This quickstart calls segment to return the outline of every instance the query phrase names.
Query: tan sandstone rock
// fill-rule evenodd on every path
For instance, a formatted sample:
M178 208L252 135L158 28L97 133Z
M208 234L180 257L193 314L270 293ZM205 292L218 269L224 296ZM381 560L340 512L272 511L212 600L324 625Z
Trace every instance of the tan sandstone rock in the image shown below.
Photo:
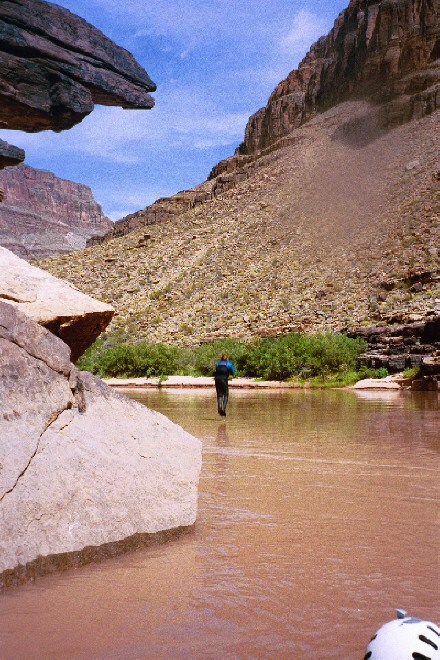
M91 550L141 534L147 535L192 525L196 518L198 481L201 464L201 443L163 416L115 392L89 374L77 371L68 359L68 349L63 342L36 324L10 304L0 301L0 587L25 577L29 567L49 557L67 556L87 551L87 556L93 556Z
M352 389L360 390L364 389L368 390L369 389L400 390L401 388L400 384L390 376L385 378L369 378L361 380L356 383L352 387Z
M106 327L114 314L113 308L82 293L72 285L56 278L44 271L29 264L4 248L0 247L0 298L17 307L28 316L60 338L70 347L72 352L71 359L75 362Z

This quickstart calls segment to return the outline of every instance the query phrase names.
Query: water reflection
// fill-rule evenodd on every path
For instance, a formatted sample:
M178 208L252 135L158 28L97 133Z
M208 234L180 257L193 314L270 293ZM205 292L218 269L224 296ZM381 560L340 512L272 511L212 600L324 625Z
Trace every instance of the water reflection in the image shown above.
M392 618L394 607L402 606L412 614L439 621L438 512L439 488L439 397L430 393L373 393L297 391L281 392L231 391L227 420L219 420L213 391L134 391L129 395L162 412L203 440L204 458L199 501L199 515L195 533L160 548L148 549L58 577L50 577L0 598L0 657L151 658L361 658L369 637L383 621Z

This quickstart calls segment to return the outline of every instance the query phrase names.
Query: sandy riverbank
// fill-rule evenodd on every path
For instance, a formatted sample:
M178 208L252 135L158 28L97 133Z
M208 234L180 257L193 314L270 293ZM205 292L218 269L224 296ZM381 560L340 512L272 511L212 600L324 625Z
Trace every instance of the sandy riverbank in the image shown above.
M164 379L156 378L130 378L122 379L116 378L104 379L106 383L112 387L135 388L201 388L214 387L214 377L173 376ZM234 378L229 381L229 387L239 389L298 389L307 388L309 385L300 383L277 381L262 381L246 378ZM398 381L398 377L389 376L383 379L367 379L360 381L348 389L403 389L401 385Z
M176 376L170 376L165 380L158 378L134 378L120 379L114 378L108 379L104 379L107 384L113 387L146 388L199 388L214 387L214 377L208 377ZM246 378L234 378L229 381L229 388L245 388L249 389L260 388L271 388L275 389L280 388L284 389L289 388L291 389L304 387L300 384L277 381L258 381Z

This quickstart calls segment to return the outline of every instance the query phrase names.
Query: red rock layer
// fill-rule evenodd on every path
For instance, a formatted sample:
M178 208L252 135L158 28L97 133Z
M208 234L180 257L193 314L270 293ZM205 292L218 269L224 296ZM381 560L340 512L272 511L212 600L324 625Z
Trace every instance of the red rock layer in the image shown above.
M112 229L112 222L104 215L100 206L94 199L89 187L59 178L47 171L34 169L24 165L0 170L0 187L4 192L4 198L0 206L0 245L9 249L19 256L29 259L41 258L57 253L67 252L85 247L87 239L95 235L101 235Z

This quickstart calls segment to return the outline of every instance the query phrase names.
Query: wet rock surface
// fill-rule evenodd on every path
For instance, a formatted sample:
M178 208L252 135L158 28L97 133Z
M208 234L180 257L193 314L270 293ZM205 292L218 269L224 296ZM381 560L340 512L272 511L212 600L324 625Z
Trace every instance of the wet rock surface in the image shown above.
M129 539L192 525L196 517L198 480L201 463L201 443L161 415L125 398L89 374L78 372L69 360L69 349L61 340L32 321L10 304L0 300L0 587L22 581L35 574L69 565L70 555L78 563L115 553L117 544L135 545Z
M94 199L91 189L87 186L59 178L50 172L31 168L25 165L9 167L0 172L0 187L5 195L0 206L0 245L7 248L19 256L28 260L47 257L53 254L70 252L85 247L87 239L93 236L106 233L113 227L113 223L104 215L100 206Z

